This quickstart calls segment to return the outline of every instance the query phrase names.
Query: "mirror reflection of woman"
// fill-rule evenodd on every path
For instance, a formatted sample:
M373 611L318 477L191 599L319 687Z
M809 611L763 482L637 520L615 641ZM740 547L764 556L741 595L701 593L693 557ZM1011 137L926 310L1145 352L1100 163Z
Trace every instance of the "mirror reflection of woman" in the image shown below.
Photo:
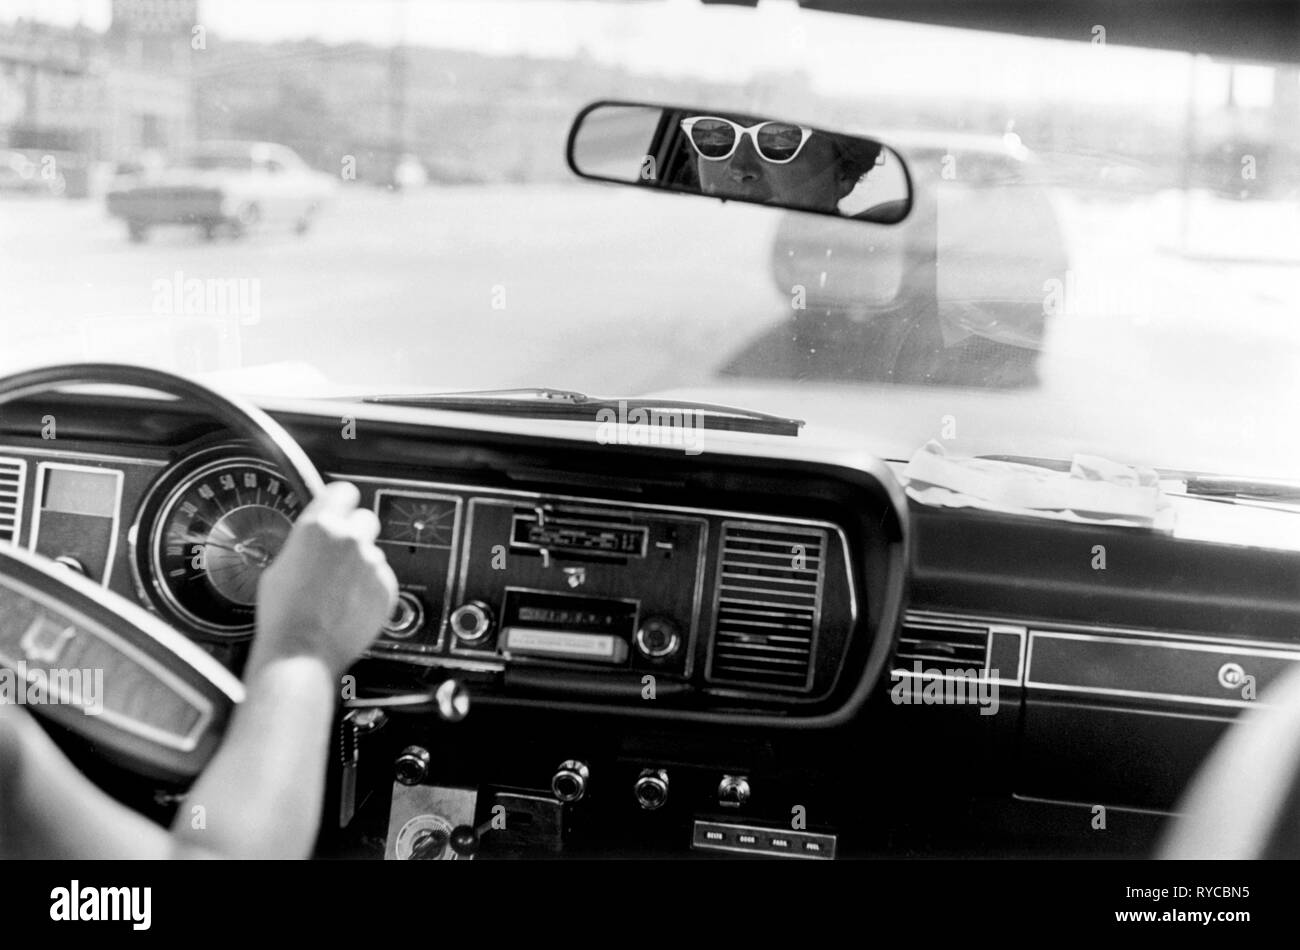
M871 141L826 134L801 125L736 116L685 116L679 123L696 155L698 180L704 195L837 214L840 204L876 164L883 146Z

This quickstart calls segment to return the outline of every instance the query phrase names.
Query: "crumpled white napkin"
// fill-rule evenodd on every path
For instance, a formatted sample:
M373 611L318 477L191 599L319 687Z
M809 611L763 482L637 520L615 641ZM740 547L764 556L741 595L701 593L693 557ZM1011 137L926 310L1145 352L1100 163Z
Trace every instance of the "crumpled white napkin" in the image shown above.
M1032 465L987 459L950 457L939 442L931 440L913 455L903 473L907 495L924 504L948 507L970 507L1081 522L1140 526L1172 531L1175 511L1159 485L1158 474L1152 469L1121 464L1098 456L1075 455L1068 474Z

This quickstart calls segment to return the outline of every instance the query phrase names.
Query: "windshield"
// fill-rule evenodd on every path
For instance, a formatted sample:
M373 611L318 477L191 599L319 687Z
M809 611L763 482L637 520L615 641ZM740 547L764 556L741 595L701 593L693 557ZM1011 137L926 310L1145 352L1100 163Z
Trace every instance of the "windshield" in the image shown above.
M1294 64L1244 63L1108 43L1102 23L1070 42L884 21L763 2L755 9L684 2L312 2L241 0L146 5L70 0L58 4L0 3L0 146L26 158L0 167L0 293L5 335L0 371L65 360L120 359L190 373L218 373L243 391L307 396L550 387L607 395L661 394L743 406L810 422L801 439L829 432L847 447L903 459L931 438L958 452L1066 458L1078 451L1162 467L1286 478L1300 474L1293 429L1300 377L1300 76ZM575 115L596 99L676 104L704 115L764 116L878 138L907 161L915 202L901 225L878 224L579 180L565 163L566 138Z

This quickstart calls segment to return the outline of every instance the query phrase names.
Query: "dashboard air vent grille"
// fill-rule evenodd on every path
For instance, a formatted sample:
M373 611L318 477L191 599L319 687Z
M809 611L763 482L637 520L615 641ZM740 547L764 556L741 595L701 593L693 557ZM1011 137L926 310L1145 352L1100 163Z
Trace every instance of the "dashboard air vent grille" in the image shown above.
M0 461L0 543L17 543L18 539L22 512L26 469L25 463L22 459L3 457Z
M899 639L896 655L901 667L909 670L918 660L925 667L984 669L991 630L987 624L936 618L909 612L905 617Z
M713 682L783 690L807 691L812 685L814 648L819 622L826 547L825 531L743 522L726 522L723 527L717 590L717 608L708 677Z

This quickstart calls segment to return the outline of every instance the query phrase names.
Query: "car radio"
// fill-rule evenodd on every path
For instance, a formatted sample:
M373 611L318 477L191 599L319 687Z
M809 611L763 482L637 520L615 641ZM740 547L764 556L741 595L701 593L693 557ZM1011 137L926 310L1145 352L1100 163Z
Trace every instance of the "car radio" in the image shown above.
M708 524L704 518L671 513L548 504L522 505L511 499L473 498L468 507L466 540L460 566L460 602L448 618L452 654L505 658L515 662L652 671L688 678L700 615Z

